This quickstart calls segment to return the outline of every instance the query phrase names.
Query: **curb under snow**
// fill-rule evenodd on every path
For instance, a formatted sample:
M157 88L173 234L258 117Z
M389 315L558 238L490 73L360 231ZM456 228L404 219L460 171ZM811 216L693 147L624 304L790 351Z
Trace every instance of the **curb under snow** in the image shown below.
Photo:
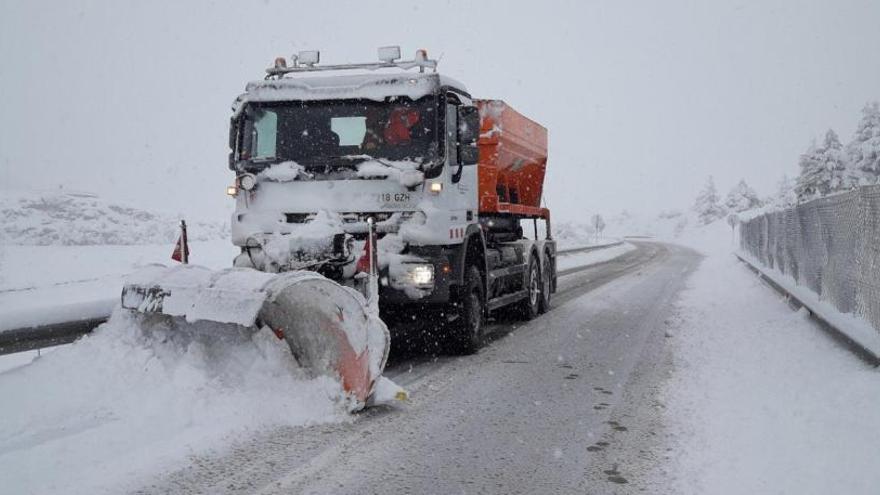
M880 366L880 333L867 322L851 314L842 313L826 301L822 301L816 293L798 284L791 278L762 266L757 260L743 252L737 252L733 254L748 267L755 272L773 288L787 297L798 305L808 309L812 315L831 336L840 341L850 350L862 359L873 366Z

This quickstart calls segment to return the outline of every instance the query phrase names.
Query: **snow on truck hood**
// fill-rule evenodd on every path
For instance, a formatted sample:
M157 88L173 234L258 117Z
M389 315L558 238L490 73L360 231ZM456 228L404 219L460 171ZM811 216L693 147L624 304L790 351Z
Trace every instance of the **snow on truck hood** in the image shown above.
M415 99L434 93L442 86L451 86L466 92L465 86L458 81L435 73L385 73L303 78L296 77L271 80L261 80L248 83L243 94L237 97L232 106L233 114L237 117L247 102L308 101L342 99L364 99L380 101L389 96L404 96Z
M397 160L369 159L357 164L356 169L352 171L352 177L367 179L385 179L394 180L404 187L413 188L424 182L424 173L419 169L420 163L409 160ZM293 161L288 160L270 166L257 174L257 179L275 182L291 182L297 180L307 180L313 178L313 174L306 171L305 167Z

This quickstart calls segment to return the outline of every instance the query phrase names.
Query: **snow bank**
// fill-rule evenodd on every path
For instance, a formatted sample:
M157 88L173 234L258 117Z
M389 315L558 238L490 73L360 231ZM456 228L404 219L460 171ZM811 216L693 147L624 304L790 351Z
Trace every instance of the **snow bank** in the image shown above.
M880 376L831 340L808 319L804 312L793 312L781 298L730 255L709 255L693 276L679 304L679 323L670 336L675 355L675 370L662 395L664 416L675 438L671 449L672 464L662 478L672 493L788 493L811 494L837 493L860 494L876 493L880 482L880 458L875 454L880 441Z
M766 266L746 252L739 251L737 255L746 260L766 277L771 280L806 306L816 316L820 318L848 337L854 343L876 356L880 356L880 333L865 319L853 313L843 313L827 300L822 300L820 296L807 287L799 284L791 275L782 273Z
M341 387L330 378L305 379L295 367L286 346L267 330L250 337L235 335L185 338L180 334L146 334L133 325L126 313L119 313L89 336L37 359L31 364L0 373L0 418L0 462L4 467L4 491L11 493L119 493L135 488L152 476L181 465L190 455L210 448L222 448L239 436L281 425L292 426L349 420L340 400Z
M622 244L586 252L560 253L557 259L557 270L560 271L578 267L584 267L609 261L636 249L632 244L626 243Z
M668 234L659 236L659 240L670 242L690 247L705 255L731 256L732 252L738 248L737 241L732 228L727 224L725 219L719 219L707 225L692 224L676 234Z
M120 246L0 246L0 330L107 316L118 303L125 276L143 266L153 263L168 263L173 246L168 245ZM229 267L238 250L226 240L191 243L191 258L194 262L216 269Z
M90 194L59 192L39 193L0 190L0 236L5 244L22 245L123 245L171 243L177 239L179 218L165 214L160 214L106 201ZM228 226L220 222L189 221L189 241L205 241L229 237Z

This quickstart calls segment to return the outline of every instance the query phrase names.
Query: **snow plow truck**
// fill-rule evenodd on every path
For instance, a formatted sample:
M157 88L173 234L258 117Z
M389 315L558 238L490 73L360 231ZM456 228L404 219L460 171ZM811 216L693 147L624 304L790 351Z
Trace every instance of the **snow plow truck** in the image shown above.
M390 335L381 320L409 318L436 322L445 347L466 354L477 350L483 340L484 321L492 312L503 311L528 320L547 310L556 287L556 245L551 235L549 210L541 205L547 158L547 130L499 100L474 99L463 84L437 73L437 62L419 49L412 60L401 60L399 47L383 47L376 62L321 66L319 52L311 51L275 60L263 79L250 83L233 104L229 140L229 167L235 174L235 183L226 190L236 203L231 222L232 242L241 249L231 268L218 273L201 272L198 284L180 276L181 265L126 285L122 305L148 316L160 313L179 321L207 320L247 328L269 327L290 346L296 360L319 373L339 374L346 391L362 405L370 396L387 358ZM176 294L188 293L177 305L171 301ZM381 321L375 314L377 296Z

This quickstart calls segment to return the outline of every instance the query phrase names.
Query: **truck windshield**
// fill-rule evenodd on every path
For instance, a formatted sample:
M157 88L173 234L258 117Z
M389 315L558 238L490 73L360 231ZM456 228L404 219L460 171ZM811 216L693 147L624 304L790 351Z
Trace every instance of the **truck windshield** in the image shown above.
M427 97L415 100L404 97L393 97L385 101L349 100L267 103L250 104L245 111L238 160L247 168L261 168L267 164L292 160L314 173L328 172L351 167L355 164L373 158L392 160L412 160L426 167L435 162L438 156L437 111L434 97Z

